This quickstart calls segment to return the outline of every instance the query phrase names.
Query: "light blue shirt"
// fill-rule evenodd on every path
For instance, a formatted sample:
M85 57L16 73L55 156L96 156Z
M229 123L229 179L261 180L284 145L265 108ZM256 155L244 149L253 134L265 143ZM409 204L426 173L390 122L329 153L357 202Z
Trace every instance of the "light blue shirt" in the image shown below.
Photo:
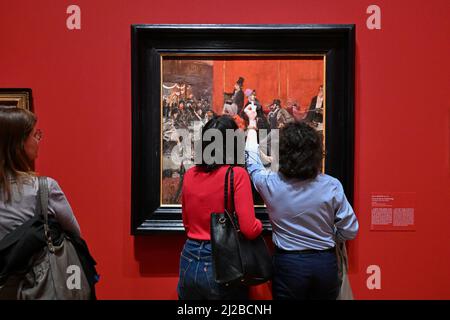
M354 212L346 197L341 183L337 179L325 174L319 174L315 179L303 180L285 177L283 174L265 169L260 159L257 145L246 146L246 161L247 169L257 190L266 204L273 231L272 239L276 246L285 250L304 250L309 249L324 250L334 247L337 241L351 240L356 236L358 229L358 222Z

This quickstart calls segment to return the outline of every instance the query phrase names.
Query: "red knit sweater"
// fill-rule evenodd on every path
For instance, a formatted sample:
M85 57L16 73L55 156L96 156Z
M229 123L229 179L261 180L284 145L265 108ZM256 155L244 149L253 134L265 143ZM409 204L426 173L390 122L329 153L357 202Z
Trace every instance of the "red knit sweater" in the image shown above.
M189 238L200 240L210 240L210 217L212 212L224 212L224 182L226 171L229 165L224 165L211 172L207 172L196 166L189 169L184 176L182 192L182 216L185 229ZM262 230L262 225L260 220L255 218L252 193L249 175L245 169L241 167L234 167L235 210L238 217L241 231L247 238L252 239L258 236Z

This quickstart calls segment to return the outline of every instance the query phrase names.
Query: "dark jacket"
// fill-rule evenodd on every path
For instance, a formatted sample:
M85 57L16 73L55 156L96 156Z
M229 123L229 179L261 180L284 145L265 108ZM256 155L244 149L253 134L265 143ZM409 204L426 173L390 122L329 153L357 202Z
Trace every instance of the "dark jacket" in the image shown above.
M305 121L309 121L309 122L313 121L318 122L323 122L323 116L322 114L317 112L316 110L317 96L316 96L312 98L309 108L307 116L305 117ZM323 103L322 101L322 105L323 107Z
M240 114L243 109L244 105L244 94L242 90L240 90L234 92L232 98L232 103L235 103L237 106L238 107L237 114Z
M0 285L4 285L10 276L24 274L33 266L33 257L41 252L47 244L44 234L44 220L42 216L35 216L4 237L0 242ZM62 230L57 221L53 217L49 217L49 222L50 235L56 245L60 244L64 237L71 241L76 250L84 272L90 285L92 294L91 298L95 300L95 284L99 278L95 267L96 263L89 251L86 242L80 237L66 233Z

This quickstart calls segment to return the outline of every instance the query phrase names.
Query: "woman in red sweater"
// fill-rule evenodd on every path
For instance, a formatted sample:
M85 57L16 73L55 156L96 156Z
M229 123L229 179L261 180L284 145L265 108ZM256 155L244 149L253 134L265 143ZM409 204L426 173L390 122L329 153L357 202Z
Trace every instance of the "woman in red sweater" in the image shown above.
M223 139L223 160L207 164L205 160L188 170L184 176L182 192L182 215L184 225L188 238L181 253L179 279L177 291L180 299L248 299L248 288L244 286L232 287L216 283L214 279L211 250L210 220L211 212L224 212L224 186L225 174L230 164L229 160L225 161L226 149L226 130L238 130L237 125L230 116L221 116L211 119L203 128L202 137L208 129L217 129ZM234 170L234 180L235 208L239 221L241 231L243 235L250 239L256 238L262 231L261 221L255 218L251 186L249 176L246 170L242 167L236 166ZM202 138L202 154L206 154L205 149L211 142ZM237 146L234 145L234 157L232 165L237 165Z

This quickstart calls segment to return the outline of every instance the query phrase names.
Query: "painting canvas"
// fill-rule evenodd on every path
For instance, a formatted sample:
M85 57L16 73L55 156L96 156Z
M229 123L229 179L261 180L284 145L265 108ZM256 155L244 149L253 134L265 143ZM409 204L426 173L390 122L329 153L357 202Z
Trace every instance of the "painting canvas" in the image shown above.
M305 121L323 134L325 105L324 98L325 57L321 55L309 55L286 56L278 55L238 56L185 56L169 55L162 58L162 85L161 110L162 114L161 159L162 172L161 181L161 205L181 205L181 192L184 172L194 165L193 153L186 155L182 139L188 138L193 143L195 133L214 116L226 114L232 117L241 130L245 130L248 123L244 110L247 105L253 102L257 107L258 118L257 119L258 129L267 129L269 139L271 130L280 128L290 121ZM264 205L261 199L254 190L254 200L256 205ZM262 152L263 159L269 159L267 152ZM185 130L188 135L181 135L179 130ZM263 146L265 141L260 141ZM191 150L195 150L192 144Z

